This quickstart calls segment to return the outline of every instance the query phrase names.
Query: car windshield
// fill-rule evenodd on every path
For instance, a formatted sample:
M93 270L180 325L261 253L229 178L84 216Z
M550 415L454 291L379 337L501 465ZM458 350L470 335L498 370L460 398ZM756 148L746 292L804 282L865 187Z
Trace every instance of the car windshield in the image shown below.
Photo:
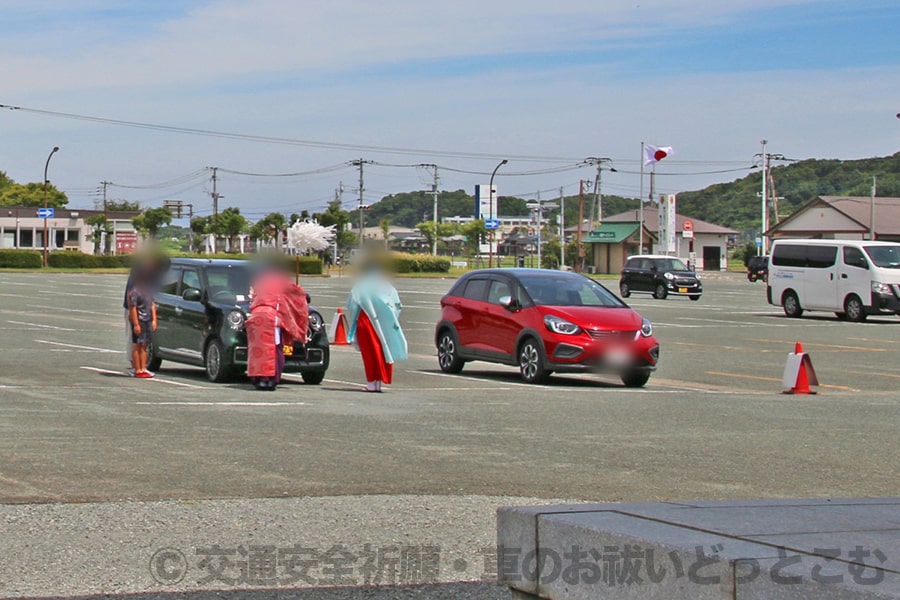
M675 258L670 259L661 259L654 261L659 271L689 271L688 267L680 260Z
M220 302L249 302L249 293L250 281L253 275L253 270L241 267L214 266L206 269L206 273L210 298Z
M605 288L592 280L585 277L574 275L566 276L526 275L519 278L522 285L535 304L553 306L583 306L620 308L626 305Z
M886 268L900 268L900 244L888 246L864 246L865 252L876 266Z

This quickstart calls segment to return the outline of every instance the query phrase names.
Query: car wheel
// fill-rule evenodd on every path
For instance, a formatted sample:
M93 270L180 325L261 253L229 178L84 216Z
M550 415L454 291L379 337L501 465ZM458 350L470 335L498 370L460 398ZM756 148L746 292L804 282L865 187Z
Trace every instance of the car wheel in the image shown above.
M782 302L784 312L786 316L793 318L798 318L802 316L803 310L796 295L793 291L788 291L784 296Z
M162 363L162 359L158 356L158 352L155 344L151 342L148 346L147 351L147 369L150 371L158 371Z
M750 273L752 274L748 274L748 279L750 282L754 282L757 280L757 276L758 275Z
M461 372L465 363L459 356L458 351L458 347L454 334L449 330L445 330L440 333L437 346L439 366L443 372L454 374Z
M621 375L621 380L626 387L633 388L637 388L645 386L651 375L649 371L630 371Z
M212 382L221 382L227 380L230 374L228 367L224 364L224 346L218 339L214 339L207 345L207 349L204 358L204 362L207 378Z
M545 364L542 345L533 338L527 338L522 344L519 350L519 366L522 379L527 383L540 383L546 380L548 373Z
M624 298L626 298L630 297L631 293L630 289L628 285L628 284L624 282L620 284L620 296Z
M667 290L664 284L661 283L656 286L653 296L654 298L662 300L666 298L668 294Z
M325 372L321 371L306 371L301 373L302 378L304 384L311 385L319 385L323 381L325 376Z
M848 320L854 322L862 322L866 320L867 316L865 309L860 299L855 295L850 295L845 301L844 307L846 314Z
M689 297L691 301L699 301L700 297L700 295L690 295Z

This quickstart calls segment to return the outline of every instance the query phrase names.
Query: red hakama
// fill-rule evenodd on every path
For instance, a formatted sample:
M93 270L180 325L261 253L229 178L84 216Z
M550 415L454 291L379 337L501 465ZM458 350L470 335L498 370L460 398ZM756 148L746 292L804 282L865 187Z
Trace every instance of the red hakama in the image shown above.
M369 318L364 311L360 311L357 324L356 335L356 341L361 353L367 381L381 381L387 384L392 384L393 365L386 362L380 339Z

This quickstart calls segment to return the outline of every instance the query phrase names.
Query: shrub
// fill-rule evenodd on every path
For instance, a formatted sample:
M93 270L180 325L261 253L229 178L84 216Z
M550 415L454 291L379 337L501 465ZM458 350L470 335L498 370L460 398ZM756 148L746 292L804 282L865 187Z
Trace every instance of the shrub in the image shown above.
M299 256L279 255L278 260L283 262L284 268L288 270L292 273L296 272L298 260L300 268L300 274L309 275L321 275L323 272L323 261L319 258L315 256ZM175 258L223 259L226 260L258 260L262 257L257 254L227 254L223 253L209 254L172 253L168 256Z
M399 253L391 255L391 267L394 272L399 273L445 273L449 272L451 263L449 259L427 255L402 254Z
M53 252L48 255L48 266L59 268L96 268L100 266L100 262L99 257L89 254L85 254L80 252L64 251L59 252Z
M11 268L41 268L43 263L41 252L32 250L4 249L0 251L0 267Z

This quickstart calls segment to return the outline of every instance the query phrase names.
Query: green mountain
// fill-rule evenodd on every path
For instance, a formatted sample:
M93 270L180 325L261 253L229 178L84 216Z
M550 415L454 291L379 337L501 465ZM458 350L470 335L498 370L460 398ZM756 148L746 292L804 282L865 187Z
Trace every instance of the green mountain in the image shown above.
M820 195L849 195L866 196L870 194L873 176L877 177L877 196L900 196L900 151L892 156L857 160L810 159L774 167L769 171L779 200L778 207L779 218L784 218L807 202ZM757 170L740 179L678 194L678 213L754 234L759 230L760 211L761 171ZM418 223L432 220L434 198L425 190L388 195L371 206L366 214L366 221L371 227L387 217L394 226L413 227ZM441 218L472 215L475 201L472 195L461 189L453 191L441 191L439 209ZM602 195L602 211L605 216L637 208L637 199L611 195ZM526 203L533 201L502 195L499 199L499 213L504 216L528 215ZM573 225L577 222L579 210L579 196L567 196L565 200L566 224ZM593 194L585 194L584 218L596 213ZM548 210L545 215L554 223L559 210Z
M837 195L868 196L871 192L873 176L877 177L877 196L900 196L900 151L892 156L857 160L809 159L771 168L771 174L778 200L778 217L782 220L804 204L818 196ZM760 225L761 202L758 194L761 190L761 171L757 171L732 182L712 185L702 190L678 193L678 213L748 232L757 232Z

